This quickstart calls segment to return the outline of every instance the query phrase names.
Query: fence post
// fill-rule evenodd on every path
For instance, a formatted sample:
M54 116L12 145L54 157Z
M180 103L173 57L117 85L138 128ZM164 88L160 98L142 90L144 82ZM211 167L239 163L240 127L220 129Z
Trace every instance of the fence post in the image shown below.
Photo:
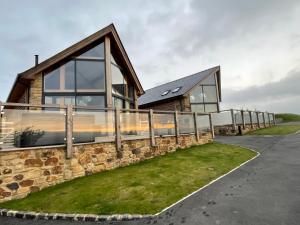
M270 113L268 113L268 118L269 126L271 126L270 117Z
M120 109L116 108L115 109L115 132L116 138L115 142L117 154L117 158L122 158L122 151L121 140L120 123Z
M233 109L229 110L231 111L232 123L233 129L235 132L236 128L236 123L234 114L234 110Z
M258 128L261 128L260 123L259 116L259 112L256 112L257 120Z
M253 123L252 112L250 111L248 111L250 119L251 127L251 129L255 128L253 127Z
M212 115L213 114L209 113L209 119L210 125L211 133L213 140L215 138L214 129L213 123L212 120Z
M195 112L193 113L194 123L194 128L196 140L198 143L200 139L199 136L198 126L197 117L197 113Z
M71 105L67 105L66 118L66 141L67 155L67 159L68 159L72 158L73 148L73 106Z
M263 118L264 128L266 128L265 114L265 112L263 112Z
M276 117L274 112L273 115L273 124L276 125Z
M245 121L244 110L241 110L242 123L243 129L244 131L245 127Z
M155 146L156 145L155 141L154 126L154 120L153 113L153 109L150 109L149 112L149 121L150 137L150 142L151 146Z
M179 131L178 116L178 111L175 111L174 115L175 127L176 142L178 145L179 141Z

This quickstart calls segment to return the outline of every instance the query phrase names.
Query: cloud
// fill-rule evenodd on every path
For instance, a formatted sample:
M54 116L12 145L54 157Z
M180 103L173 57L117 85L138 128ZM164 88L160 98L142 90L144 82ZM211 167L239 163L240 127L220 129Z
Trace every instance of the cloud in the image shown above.
M280 112L289 112L300 113L299 103L300 97L300 90L299 86L300 76L300 69L295 69L287 73L286 77L278 81L269 83L259 86L251 86L242 90L237 90L223 89L223 98L224 106L236 108L259 108L260 110L267 109L272 110L276 110Z
M212 66L221 65L222 75L222 88L226 89L243 91L251 87L273 84L289 76L285 71L290 71L300 63L300 32L299 28L300 14L300 2L296 0L286 0L283 4L281 0L261 1L257 0L249 1L230 0L224 1L184 0L173 1L169 0L146 1L132 0L125 1L117 0L107 1L89 0L88 5L85 0L79 0L73 3L67 0L23 1L12 0L1 3L0 12L0 87L0 99L5 101L16 75L32 66L34 62L34 54L39 54L41 60L46 59L76 42L113 22L116 26L125 47L142 84L145 89L172 80L206 69ZM296 93L291 93L285 102L295 99ZM278 96L275 91L269 90L274 96ZM269 108L275 108L275 104ZM224 103L227 99L225 94Z

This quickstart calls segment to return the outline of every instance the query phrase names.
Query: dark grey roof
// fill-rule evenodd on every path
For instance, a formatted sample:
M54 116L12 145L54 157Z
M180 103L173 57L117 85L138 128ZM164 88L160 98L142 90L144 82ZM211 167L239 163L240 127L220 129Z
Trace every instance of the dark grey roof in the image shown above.
M139 105L144 105L164 100L178 96L182 96L183 95L191 89L197 84L205 78L211 74L217 72L221 68L218 66L197 73L192 75L187 76L158 86L152 88L145 91L145 92L146 93L139 97L138 102ZM173 90L178 87L181 87L179 91L175 93L172 93L172 89ZM170 90L170 91L167 95L163 96L162 95L163 92L168 91L166 90Z

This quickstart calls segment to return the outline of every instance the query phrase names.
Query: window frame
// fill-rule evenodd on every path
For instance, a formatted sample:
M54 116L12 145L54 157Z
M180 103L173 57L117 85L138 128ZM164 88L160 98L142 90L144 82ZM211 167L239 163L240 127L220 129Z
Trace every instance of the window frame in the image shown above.
M189 94L190 105L203 105L204 111L204 113L209 113L206 110L206 105L216 105L217 111L219 111L219 99L218 92L217 87L218 89L217 83L215 82L215 84L203 84L200 82L194 87L200 87L203 95L202 96L202 102L197 101L193 102L191 102L191 94ZM215 87L216 97L216 101L213 102L209 101L205 101L205 94L203 86L204 87ZM213 74L215 80L216 81L216 76L217 75Z

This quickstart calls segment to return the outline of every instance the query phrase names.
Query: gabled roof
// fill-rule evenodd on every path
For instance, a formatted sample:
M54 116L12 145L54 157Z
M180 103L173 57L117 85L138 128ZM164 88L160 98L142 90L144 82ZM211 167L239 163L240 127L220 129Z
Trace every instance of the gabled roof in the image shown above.
M219 90L220 90L220 65L215 67L211 68L195 74L178 79L152 88L145 91L145 94L138 98L138 104L141 106L155 103L169 99L184 95L208 76L217 72L217 76L219 88ZM179 87L181 87L178 92L172 93L172 90ZM170 90L168 94L164 95L161 95L166 91L167 91ZM219 92L219 97L221 100L221 91L220 91Z
M70 57L78 52L83 49L102 39L106 36L110 35L112 44L117 47L120 53L123 58L132 78L135 82L136 87L140 96L144 91L132 65L127 54L114 25L112 23L106 27L89 36L75 44L69 47L53 56L33 67L19 74L16 79L13 87L10 93L7 101L9 101L14 93L13 93L16 88L24 87L28 84L30 80L34 80L36 75L58 63Z

